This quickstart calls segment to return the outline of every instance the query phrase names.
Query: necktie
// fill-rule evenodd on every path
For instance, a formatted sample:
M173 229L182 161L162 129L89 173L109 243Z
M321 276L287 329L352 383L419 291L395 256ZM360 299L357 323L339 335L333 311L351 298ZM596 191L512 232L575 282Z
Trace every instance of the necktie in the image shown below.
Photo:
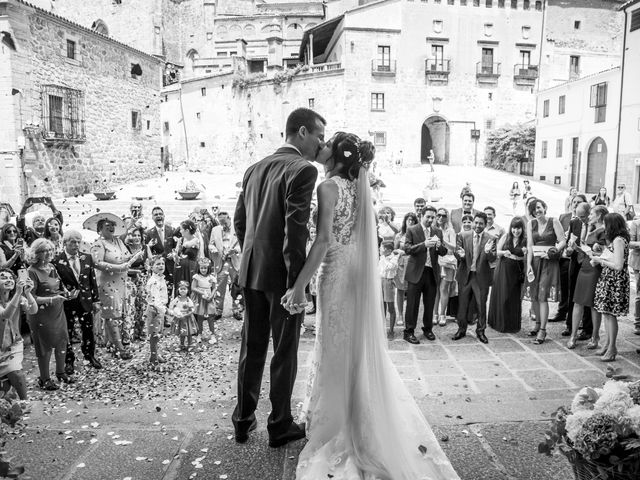
M426 251L427 253L426 266L431 267L432 267L432 265L430 253L430 248L427 248ZM430 228L425 228L425 234L426 240L429 240L430 238Z
M479 253L480 238L479 234L475 233L473 239L473 253L472 266L472 270L475 271L476 270L476 266L477 260Z
M158 227L158 235L160 242L160 243L164 248L164 228L162 227L163 228Z
M77 255L73 255L70 259L70 265L75 275L77 280L79 280L80 274L80 268L79 259Z

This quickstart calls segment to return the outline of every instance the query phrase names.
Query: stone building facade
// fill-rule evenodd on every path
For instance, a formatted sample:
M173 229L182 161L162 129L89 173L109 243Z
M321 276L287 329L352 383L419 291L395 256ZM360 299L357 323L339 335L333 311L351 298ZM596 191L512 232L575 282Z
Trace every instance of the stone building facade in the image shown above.
M42 195L70 195L88 192L107 182L122 182L159 175L161 170L160 95L162 84L163 61L63 18L19 0L0 0L0 30L5 32L0 58L0 111L7 112L0 130L0 151L3 173L0 177L3 197L18 205L25 196Z

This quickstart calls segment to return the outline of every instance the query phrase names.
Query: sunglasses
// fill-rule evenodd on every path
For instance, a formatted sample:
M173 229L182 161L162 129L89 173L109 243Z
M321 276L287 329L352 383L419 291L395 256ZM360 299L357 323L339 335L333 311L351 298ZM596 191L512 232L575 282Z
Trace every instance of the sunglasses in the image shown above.
M9 234L16 234L19 232L16 230L7 230L6 233Z

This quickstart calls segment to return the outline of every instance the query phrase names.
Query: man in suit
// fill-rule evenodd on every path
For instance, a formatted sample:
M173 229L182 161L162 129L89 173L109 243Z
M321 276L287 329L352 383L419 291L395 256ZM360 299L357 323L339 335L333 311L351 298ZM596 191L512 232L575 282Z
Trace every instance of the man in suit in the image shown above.
M309 220L311 199L318 173L312 164L323 147L325 120L313 110L300 107L291 113L286 122L286 143L273 154L250 166L245 173L234 216L234 227L242 252L239 274L239 284L244 288L245 314L238 370L238 400L232 416L237 443L247 442L249 432L257 427L255 414L269 342L270 332L274 340L274 352L270 367L270 397L272 408L267 427L270 447L278 447L305 436L304 424L294 424L291 412L291 396L297 371L297 351L304 308L297 308L298 313L290 313L280 302L288 288L292 288L306 260L307 224ZM306 299L293 299L292 303L300 307Z
M168 289L173 285L174 260L170 255L177 245L174 238L176 232L173 228L165 224L165 216L162 208L157 206L152 209L152 218L155 226L148 228L145 232L145 240L150 247L152 255L162 255L165 260L165 271L164 276L168 283Z
M470 215L474 217L478 211L473 208L475 200L474 194L470 192L467 192L462 195L462 207L457 209L452 209L450 216L450 220L456 234L462 230L462 217L465 215Z
M97 369L103 368L101 364L95 357L95 342L93 330L93 311L99 301L99 296L92 256L78 251L82 240L81 234L74 230L66 230L63 237L64 250L55 258L53 263L62 283L70 292L77 291L79 295L64 302L64 308L70 340L74 329L74 321L78 320L82 335L81 351L90 365ZM65 361L65 372L69 375L73 374L75 358L71 343L68 343Z
M487 298L491 281L491 268L490 264L496 257L496 238L485 231L487 221L486 214L482 212L477 212L474 217L473 229L458 235L455 255L459 260L457 275L459 290L459 308L457 317L458 329L452 340L458 340L466 336L469 309L473 302L479 314L476 330L477 338L483 343L489 343L484 333L486 326L486 310Z
M422 223L411 227L407 230L404 250L409 256L406 269L405 278L408 282L407 297L407 308L405 318L404 340L413 344L420 343L414 334L417 323L420 299L422 295L423 303L423 332L426 339L432 341L436 339L432 331L434 305L440 282L440 268L437 256L444 256L447 251L443 243L442 231L433 225L437 210L434 206L428 205L423 210Z

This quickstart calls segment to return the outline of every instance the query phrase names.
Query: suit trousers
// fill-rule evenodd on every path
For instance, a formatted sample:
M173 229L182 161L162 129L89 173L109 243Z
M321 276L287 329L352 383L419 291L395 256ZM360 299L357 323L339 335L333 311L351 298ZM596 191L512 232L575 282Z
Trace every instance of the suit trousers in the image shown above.
M572 259L570 263L568 275L569 283L569 296L567 312L566 327L570 332L572 328L572 316L574 301L573 301L577 279L581 267L581 263ZM591 335L593 331L593 325L591 315L591 308L583 308L582 328L583 332L588 335Z
M560 301L558 305L558 311L556 316L561 318L566 317L568 322L570 322L569 318L570 314L569 309L570 297L573 297L570 293L570 268L571 260L563 257L559 260L560 272L560 291L561 289Z
M413 334L417 324L417 319L419 311L420 298L422 294L423 308L423 325L422 329L425 334L432 331L434 306L439 284L435 281L433 269L425 266L420 279L418 283L408 282L407 295L407 302L405 318L405 324L404 335Z
M92 311L85 311L81 303L77 298L64 303L64 308L67 324L69 340L67 347L66 357L65 362L73 364L75 360L75 355L71 343L72 334L74 330L74 324L77 318L79 323L82 337L81 350L85 358L93 356L95 352L95 341L93 329L93 316Z
M291 410L291 397L297 373L297 354L301 325L304 313L292 315L279 303L286 291L267 292L244 288L245 308L238 372L238 402L232 415L232 419L236 432L247 432L254 420L260 392L263 372L266 360L270 333L273 340L273 355L270 366L270 391L269 396L272 406L272 411L268 418L268 431L271 438L277 438L286 432L293 421Z
M481 285L475 272L470 272L468 281L465 285L459 284L459 304L457 320L459 330L466 332L468 324L468 319L471 318L471 312L473 307L478 313L478 317L476 329L477 332L484 332L486 328L487 318L486 308L489 289L489 285Z

